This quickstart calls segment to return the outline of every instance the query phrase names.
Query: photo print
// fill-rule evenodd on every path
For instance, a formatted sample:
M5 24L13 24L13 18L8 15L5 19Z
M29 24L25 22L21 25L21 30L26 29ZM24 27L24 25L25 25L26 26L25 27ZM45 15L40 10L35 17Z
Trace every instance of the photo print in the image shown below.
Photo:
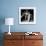
M32 7L20 7L19 10L19 23L22 24L36 24L36 8Z

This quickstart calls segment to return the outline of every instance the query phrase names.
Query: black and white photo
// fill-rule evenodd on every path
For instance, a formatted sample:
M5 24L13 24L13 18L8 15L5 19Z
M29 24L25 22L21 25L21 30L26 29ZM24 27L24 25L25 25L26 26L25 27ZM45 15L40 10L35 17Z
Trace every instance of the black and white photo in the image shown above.
M34 7L20 7L19 10L19 23L22 24L35 24L36 22L36 8Z

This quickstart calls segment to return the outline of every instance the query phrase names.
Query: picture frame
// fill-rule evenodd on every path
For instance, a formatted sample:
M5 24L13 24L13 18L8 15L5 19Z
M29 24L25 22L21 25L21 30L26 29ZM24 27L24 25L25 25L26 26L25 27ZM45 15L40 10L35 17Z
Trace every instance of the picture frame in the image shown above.
M19 7L19 24L36 24L36 7Z

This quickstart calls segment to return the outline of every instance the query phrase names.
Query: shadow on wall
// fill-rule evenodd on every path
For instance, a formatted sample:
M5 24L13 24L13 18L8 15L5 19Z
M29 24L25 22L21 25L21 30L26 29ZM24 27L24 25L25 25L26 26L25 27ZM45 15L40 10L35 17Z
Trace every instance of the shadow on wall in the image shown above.
M5 17L4 16L0 16L0 46L3 46L3 38L4 40L3 35L4 33L2 31L2 25L4 25L5 21Z

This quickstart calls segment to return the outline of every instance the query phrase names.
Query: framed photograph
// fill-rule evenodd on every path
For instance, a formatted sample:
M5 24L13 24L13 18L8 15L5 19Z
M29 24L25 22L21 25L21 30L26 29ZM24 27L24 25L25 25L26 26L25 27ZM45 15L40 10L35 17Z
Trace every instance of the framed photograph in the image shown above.
M36 24L36 8L34 7L19 7L19 24Z

